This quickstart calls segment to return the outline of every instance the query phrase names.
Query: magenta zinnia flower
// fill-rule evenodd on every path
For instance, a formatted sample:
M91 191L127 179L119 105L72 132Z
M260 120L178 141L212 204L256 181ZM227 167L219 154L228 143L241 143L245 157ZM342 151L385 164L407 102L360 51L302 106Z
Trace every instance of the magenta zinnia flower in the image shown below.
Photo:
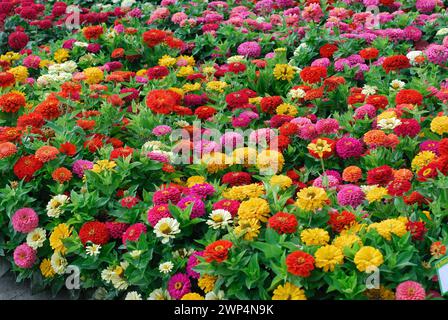
M339 139L336 144L336 150L337 154L340 158L345 159L353 157L360 157L363 152L363 146L361 142L357 139L350 137L344 137L340 139Z
M191 283L187 275L182 273L178 273L174 275L173 275L168 282L168 291L170 295L173 299L179 299L183 297L183 296L191 291Z
M184 210L192 204L193 204L192 210L190 216L191 220L192 219L203 216L206 212L204 202L200 199L194 196L187 196L179 201L177 205L177 206L183 210Z
M345 185L347 186L342 186L340 190L337 195L337 198L339 205L344 206L351 206L354 208L358 207L364 200L365 196L361 188L355 185Z
M194 252L189 258L187 262L186 270L188 276L194 279L199 279L200 275L200 274L192 269L200 262L198 258L197 259L198 256L202 257L204 254L204 252L202 251L197 251L199 252Z

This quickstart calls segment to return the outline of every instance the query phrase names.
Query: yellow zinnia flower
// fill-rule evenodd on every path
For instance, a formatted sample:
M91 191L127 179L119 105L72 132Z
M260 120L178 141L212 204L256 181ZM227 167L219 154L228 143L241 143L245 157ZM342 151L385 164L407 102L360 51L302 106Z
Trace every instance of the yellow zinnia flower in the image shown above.
M304 290L288 282L287 282L283 285L284 286L280 285L275 289L273 293L272 300L307 300Z
M177 61L177 59L168 55L163 55L158 61L158 65L161 66L169 67L175 65Z
M284 162L285 162L284 159L283 154L277 151L268 149L264 150L258 154L257 159L257 166L260 171L261 172L268 173L272 173L274 174L282 170Z
M382 200L384 197L388 195L388 192L386 188L384 187L379 187L375 186L366 192L365 196L369 203L373 203L373 202Z
M270 180L270 184L273 186L279 186L281 189L285 189L289 188L292 184L293 183L292 179L285 175L273 175Z
M216 279L217 281L217 276L214 276L206 274L202 276L201 276L198 281L198 286L206 293L207 293L213 290L215 285Z
M86 68L83 72L86 77L86 83L91 84L96 84L100 82L104 79L104 74L102 70L97 67L89 67L91 68Z
M42 276L46 278L50 278L54 276L55 275L55 271L53 269L51 265L51 261L50 260L46 258L47 259L43 259L40 265L40 269Z
M305 188L301 189L297 194L298 200L297 198L296 205L301 209L307 211L313 211L322 208L329 199L324 189L322 188L312 186Z
M71 235L73 228L69 228L68 224L62 223L55 227L52 232L49 238L51 248L57 252L64 254L67 250L63 243L62 239L63 240L67 238Z
M293 67L287 64L276 64L273 71L273 74L276 80L282 80L291 81L294 77L296 72L295 71Z
M315 260L317 268L322 268L325 272L334 271L335 266L343 263L344 258L343 253L341 249L333 245L327 245L318 249L315 253Z
M116 167L116 163L114 161L110 161L106 159L104 160L98 160L93 166L91 170L92 171L99 174L100 173L104 171L111 171Z
M239 207L238 212L238 217L243 220L248 219L256 219L265 222L267 221L269 216L270 210L268 202L264 199L258 198L252 198L242 202Z
M70 55L68 50L63 48L59 48L61 49L56 50L54 54L54 60L58 63L60 63L66 61L69 57Z
M206 89L210 91L215 91L221 93L223 93L225 88L228 86L226 82L220 81L211 81L206 84Z
M293 105L286 103L282 103L276 108L276 112L279 116L280 115L296 116L298 112L297 108Z
M23 82L28 78L29 74L28 70L26 67L22 66L18 66L13 68L8 69L8 72L13 74L15 78L16 82Z
M396 236L401 237L407 233L406 224L403 220L399 219L387 219L378 223L374 223L369 226L367 230L374 229L379 233L379 235L387 240L391 240L393 234L398 235Z
M443 135L444 133L448 133L448 116L438 116L433 119L430 125L431 131L436 133L440 135Z
M238 221L238 225L235 227L234 231L235 235L239 236L244 235L242 239L250 241L258 237L260 230L261 226L259 220L255 218L251 218L253 219L241 219Z
M362 243L361 238L354 234L341 234L335 238L332 243L334 245L342 250L347 247L347 248L351 248L355 243L362 245Z
M382 253L377 249L373 247L369 246L364 246L355 254L354 261L358 270L362 272L367 271L372 267L378 267L384 262Z
M307 246L312 245L323 245L327 244L330 239L330 237L327 231L323 229L319 228L312 228L310 229L306 229L301 232L301 239Z
M197 293L188 293L184 295L181 299L182 300L204 300L204 297L203 297Z
M206 178L202 176L192 176L188 178L186 184L188 188L190 188L195 185L197 184L201 184L205 182L206 180Z
M435 159L436 155L434 152L430 151L420 151L414 158L411 163L412 170L417 171L421 169L423 167L427 165Z
M240 186L235 186L223 192L222 194L224 198L234 200L240 200L238 201L246 200L252 198L257 198L264 194L265 192L264 186L256 183Z

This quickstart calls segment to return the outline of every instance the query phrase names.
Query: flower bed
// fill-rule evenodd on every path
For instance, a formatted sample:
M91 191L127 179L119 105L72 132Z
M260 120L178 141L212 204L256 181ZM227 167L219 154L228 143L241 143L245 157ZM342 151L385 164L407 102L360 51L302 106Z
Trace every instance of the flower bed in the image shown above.
M0 7L2 32L0 64L0 255L7 257L18 281L30 278L34 288L49 288L55 294L65 286L98 299L260 299L264 300L347 299L421 300L441 298L435 263L446 254L448 198L448 19L445 0L389 1L295 1L291 0L233 1L198 1L168 0L145 2L126 0L118 3L66 2L3 1Z

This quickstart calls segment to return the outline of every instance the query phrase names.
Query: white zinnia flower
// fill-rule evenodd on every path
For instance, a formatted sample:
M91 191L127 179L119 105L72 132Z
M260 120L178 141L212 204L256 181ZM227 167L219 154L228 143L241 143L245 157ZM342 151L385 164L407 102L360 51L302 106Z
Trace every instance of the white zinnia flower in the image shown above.
M86 253L91 256L96 256L100 254L101 245L94 244L90 244L86 246Z
M129 8L132 7L132 6L135 2L135 0L123 0L121 4L121 7L125 8Z
M410 61L411 64L414 64L415 63L415 59L419 56L423 55L423 52L421 51L410 51L406 56Z
M396 80L392 80L390 85L390 89L393 90L400 90L405 87L405 82L401 81L402 80L394 79Z
M54 252L54 253L51 258L51 265L54 271L58 274L60 274L60 275L65 273L68 263L64 256L63 256L58 252Z
M139 295L139 293L135 291L130 291L132 292L128 292L125 298L125 300L142 300L142 297L140 293Z
M63 211L61 207L69 201L69 197L65 195L61 194L53 197L48 203L46 207L48 217L58 218Z
M205 300L226 300L224 295L224 291L220 290L219 289L218 293L214 293L213 291L209 292L205 295Z
M37 228L27 234L26 241L29 246L35 250L43 246L44 243L46 239L46 233L45 229L41 228Z
M156 235L156 237L160 237L162 238L161 242L164 244L168 243L170 239L174 239L176 234L180 233L180 229L179 226L180 226L177 220L173 218L163 218L158 221L154 228L154 232Z
M167 290L164 290L161 288L157 289L155 289L155 290L151 292L147 300L171 300L171 298Z
M216 209L218 210L213 210L209 216L210 219L206 222L208 225L214 229L224 228L232 222L232 216L230 212L226 210L222 209Z
M174 266L172 262L170 261L166 261L168 262L161 263L159 266L159 271L162 273L166 274L170 273L173 269Z
M383 130L387 130L387 129L391 130L400 125L402 122L398 119L394 117L390 118L384 119L382 119L378 121L378 127Z
M375 86L364 85L362 90L362 94L367 95L374 95L376 93L377 89L377 87Z
M245 59L246 58L242 55L235 55L233 56L232 56L227 59L227 63L231 63L244 61Z
M140 257L143 252L142 250L134 250L130 252L129 251L130 256L134 259L136 259Z
M288 93L287 95L291 98L296 99L301 99L305 97L306 93L305 91L299 88L295 89L291 89Z
M448 28L442 28L438 30L436 34L436 36L443 36L448 34Z

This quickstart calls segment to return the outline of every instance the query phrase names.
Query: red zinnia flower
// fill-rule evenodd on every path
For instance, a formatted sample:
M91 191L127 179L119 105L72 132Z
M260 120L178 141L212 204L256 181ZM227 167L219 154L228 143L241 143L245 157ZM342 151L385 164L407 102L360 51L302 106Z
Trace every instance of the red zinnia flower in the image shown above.
M65 142L60 145L59 150L61 153L65 154L70 157L75 155L77 151L76 145L73 144L69 142Z
M14 92L10 92L0 96L0 110L7 113L14 113L18 112L21 107L25 106L26 102L25 97L22 95Z
M25 128L29 126L33 127L34 128L41 128L45 123L45 121L43 117L40 113L34 112L30 112L32 113L20 115L17 121L17 127Z
M248 103L249 97L246 93L241 91L236 91L238 92L234 92L227 94L225 99L227 104L230 109L234 109Z
M325 67L319 66L307 66L309 67L305 67L300 73L301 80L309 84L319 83L322 79L327 77L327 70Z
M52 120L60 116L61 115L61 111L59 108L60 104L58 99L54 96L50 96L44 101L38 105L34 111L41 114L44 118L46 120Z
M319 48L319 50L320 56L323 58L329 58L333 57L333 55L338 49L338 47L336 45L332 44L326 44Z
M403 198L404 202L408 205L418 204L418 206L421 206L425 204L428 204L432 201L429 199L424 197L423 195L416 191L414 191L408 196L403 196Z
M378 184L384 186L386 186L393 178L393 171L391 167L387 165L385 165L372 169L367 172L367 183L370 185Z
M410 63L408 58L404 55L396 55L394 56L386 57L383 62L382 65L383 69L388 73L391 71L397 71L401 69L405 69L410 67Z
M411 89L403 89L398 92L395 98L395 102L397 105L402 104L410 104L421 105L423 101L423 95L419 92L415 90Z
M62 167L55 169L52 175L53 180L60 183L61 184L67 182L71 180L73 176L70 170L67 169L63 167Z
M278 96L272 96L268 97L263 97L260 102L260 105L262 112L267 113L274 113L276 109L279 105L283 103L282 97Z
M302 277L308 277L311 275L311 271L314 270L314 263L315 261L312 255L302 251L295 251L287 256L286 259L287 271L292 274Z
M13 74L9 72L0 72L0 87L5 88L14 85L15 81L15 78Z
M157 79L161 79L168 75L169 74L169 70L167 67L163 66L157 66L147 69L146 73L147 75L149 80Z
M21 179L25 179L26 183L32 179L35 172L42 168L43 164L40 160L39 160L33 155L27 155L29 156L24 156L19 159L15 164L13 168L13 171L17 178L21 180Z
M419 123L416 119L411 118L409 119L401 119L401 124L394 128L394 132L396 135L401 137L406 136L413 138L417 136L421 130L421 127Z
M120 157L125 158L133 154L134 150L133 148L127 146L125 147L121 147L113 149L110 155L110 160L112 160L116 159Z
M359 54L363 59L368 60L372 60L377 58L379 54L379 50L375 48L369 47L371 48L366 48L361 50L359 53Z
M103 26L99 25L95 26L89 26L85 27L82 31L84 36L87 40L95 40L99 38L103 33L104 31Z
M231 172L224 174L221 179L222 183L223 184L227 184L232 187L234 186L238 186L250 184L252 180L252 178L250 174L245 172Z
M364 103L366 96L364 94L360 93L356 94L354 94L349 96L347 99L347 103L350 105Z
M330 215L329 221L326 223L331 226L332 230L339 233L351 225L356 221L356 216L352 213L348 211L343 211L340 213L336 211L334 212L329 212L329 217Z
M204 253L204 257L207 262L210 262L215 261L219 263L223 262L224 261L228 258L228 253L233 244L230 241L226 240L219 240L212 243L205 248Z
M411 183L407 180L398 179L391 181L387 187L387 190L390 196L401 196L405 193L410 190L411 186Z
M19 51L24 48L27 44L29 40L29 38L27 34L22 31L15 31L10 34L8 38L8 43L11 48L16 51Z
M384 109L389 103L389 102L386 96L380 95L371 95L367 97L366 102L368 104L374 105L376 109Z
M292 136L297 134L298 132L298 126L295 124L290 122L286 122L279 127L279 131L281 135L288 136Z
M440 170L439 166L435 163L433 162L423 167L417 172L417 176L418 176L417 180L423 182L429 180L427 179L436 178L438 175L438 170Z
M122 207L126 208L130 208L129 209L133 207L140 201L137 197L132 196L128 196L123 198L122 198L120 202Z
M125 51L123 48L117 48L115 49L114 49L111 55L111 58L115 59L122 58L124 57Z
M154 113L159 114L168 114L172 111L174 106L180 104L181 96L177 93L173 91L169 90L165 90L160 89L160 90L151 90L146 98L146 104Z
M297 229L298 223L296 218L295 215L289 213L283 212L279 212L269 218L268 222L268 226L273 229L280 234L281 234L288 233L286 234L294 233Z
M166 32L156 29L151 29L151 30L144 32L142 36L143 36L143 41L147 46L151 48L163 42L167 36Z
M89 242L99 245L103 245L107 244L110 238L110 235L106 224L98 221L93 221L84 223L79 232L79 237L84 246Z
M201 106L197 108L194 113L199 119L203 119L203 120L207 119L211 117L217 113L217 111L215 108L207 106Z
M425 222L421 221L408 221L406 224L406 229L411 232L412 238L413 240L417 240L419 241L423 240L425 234L427 230L425 226Z

